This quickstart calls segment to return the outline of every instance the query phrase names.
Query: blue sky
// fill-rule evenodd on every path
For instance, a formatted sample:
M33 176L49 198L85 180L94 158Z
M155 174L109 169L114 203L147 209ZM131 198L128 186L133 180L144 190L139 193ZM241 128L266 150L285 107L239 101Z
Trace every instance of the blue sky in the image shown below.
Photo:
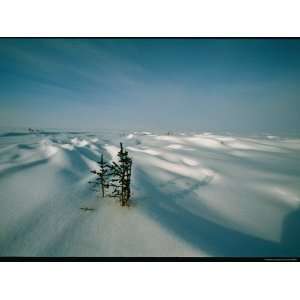
M223 131L242 133L298 133L300 129L300 39L125 39L0 39L0 126L14 126L81 129L99 129L103 128L124 129Z

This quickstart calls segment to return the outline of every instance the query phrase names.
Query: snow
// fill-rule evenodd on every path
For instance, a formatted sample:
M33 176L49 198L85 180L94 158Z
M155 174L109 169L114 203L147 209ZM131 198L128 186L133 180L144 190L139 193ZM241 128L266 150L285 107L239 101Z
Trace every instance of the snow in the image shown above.
M112 160L117 161L118 157L119 148L114 145L109 145L105 144L104 148L108 153L111 157Z
M84 139L80 139L76 137L76 138L71 139L71 143L76 146L79 147L84 147L90 144L89 143L88 141Z
M174 150L178 149L182 149L184 147L182 145L178 144L171 144L166 147L170 149L176 149Z
M136 152L141 152L146 153L150 155L157 155L161 154L159 152L152 149L146 148L142 148L142 149L134 147L128 147L128 151L129 150Z
M137 131L123 136L113 132L102 134L94 132L75 134L66 132L35 134L23 132L2 132L0 136L0 256L20 256L300 256L300 244L298 233L300 229L300 139L267 135L258 137L223 135L208 133L183 133L168 135ZM116 160L121 141L133 159L132 200L130 208L122 208L115 199L98 197L87 182L94 178L90 171L96 168L102 152L106 161ZM82 207L93 208L85 212Z

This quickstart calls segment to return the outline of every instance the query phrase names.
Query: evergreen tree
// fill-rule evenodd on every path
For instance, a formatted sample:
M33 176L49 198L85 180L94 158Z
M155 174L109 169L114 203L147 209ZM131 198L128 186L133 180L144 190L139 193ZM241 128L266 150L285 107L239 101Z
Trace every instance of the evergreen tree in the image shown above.
M99 185L99 183L101 187L102 197L105 197L105 189L108 189L109 187L109 178L110 174L109 173L110 169L110 165L108 163L104 162L103 155L102 153L101 158L101 159L98 163L100 169L99 171L95 170L93 170L90 172L98 176L95 182L90 182L88 183L92 183L95 185Z
M88 183L92 183L96 186L101 185L102 197L105 197L105 193L106 189L112 188L111 193L106 196L114 197L118 198L122 206L128 206L131 195L130 182L131 184L131 175L132 159L128 156L128 152L124 149L122 143L120 143L120 150L118 153L119 163L113 162L109 164L103 161L103 155L101 155L101 159L98 163L100 170L94 170L90 172L97 175L96 181Z
M110 186L111 184L112 188L113 186L112 197L118 197L122 206L127 206L131 195L130 185L131 181L131 175L132 159L128 156L128 152L124 149L122 143L120 143L120 151L118 152L119 162L118 164L114 162L111 166L111 173L110 173L112 177Z

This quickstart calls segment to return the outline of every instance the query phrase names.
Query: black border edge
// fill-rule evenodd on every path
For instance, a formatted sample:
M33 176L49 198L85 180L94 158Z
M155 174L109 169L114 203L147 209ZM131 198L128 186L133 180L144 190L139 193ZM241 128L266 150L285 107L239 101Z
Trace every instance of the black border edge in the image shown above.
M5 256L0 258L0 262L298 262L300 258L296 257L142 257L144 256L138 257L67 257L50 257L16 256Z
M142 257L79 257L45 257L23 256L0 256L0 262L299 262L300 257ZM251 40L255 39L276 40L291 40L300 39L300 37L257 37L253 36L247 37L243 36L237 37L196 37L157 37L153 36L145 37L135 37L129 36L119 37L115 36L115 37L76 36L72 37L64 36L11 36L0 36L0 40L7 39L209 39L230 39L234 40L239 39L247 39Z

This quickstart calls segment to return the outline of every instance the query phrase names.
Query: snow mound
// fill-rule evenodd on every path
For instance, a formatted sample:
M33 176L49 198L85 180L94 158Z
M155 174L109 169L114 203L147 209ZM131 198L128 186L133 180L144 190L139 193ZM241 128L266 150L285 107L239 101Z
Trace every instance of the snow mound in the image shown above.
M254 256L300 256L300 246L298 234L300 228L300 139L264 136L256 137L191 133L164 135L142 132L122 136L114 132L77 134L68 132L52 133L46 131L41 134L3 133L0 138L0 255L19 256L225 256L233 257ZM102 153L107 161L117 161L120 141L133 159L132 202L130 209L122 209L114 198L99 198L88 182L96 179L90 171L98 168L98 162ZM92 209L85 212L84 207Z
M146 148L139 148L131 147L127 147L127 149L135 152L140 152L145 153L151 155L158 155L161 153L157 151L152 149Z
M63 144L60 146L64 149L70 150L70 151L74 150L74 146L70 144Z
M184 147L182 145L178 144L171 144L167 146L167 148L172 149L181 149Z
M72 144L77 147L84 147L90 144L89 143L86 139L80 139L76 137L77 138L72 138L71 141Z

